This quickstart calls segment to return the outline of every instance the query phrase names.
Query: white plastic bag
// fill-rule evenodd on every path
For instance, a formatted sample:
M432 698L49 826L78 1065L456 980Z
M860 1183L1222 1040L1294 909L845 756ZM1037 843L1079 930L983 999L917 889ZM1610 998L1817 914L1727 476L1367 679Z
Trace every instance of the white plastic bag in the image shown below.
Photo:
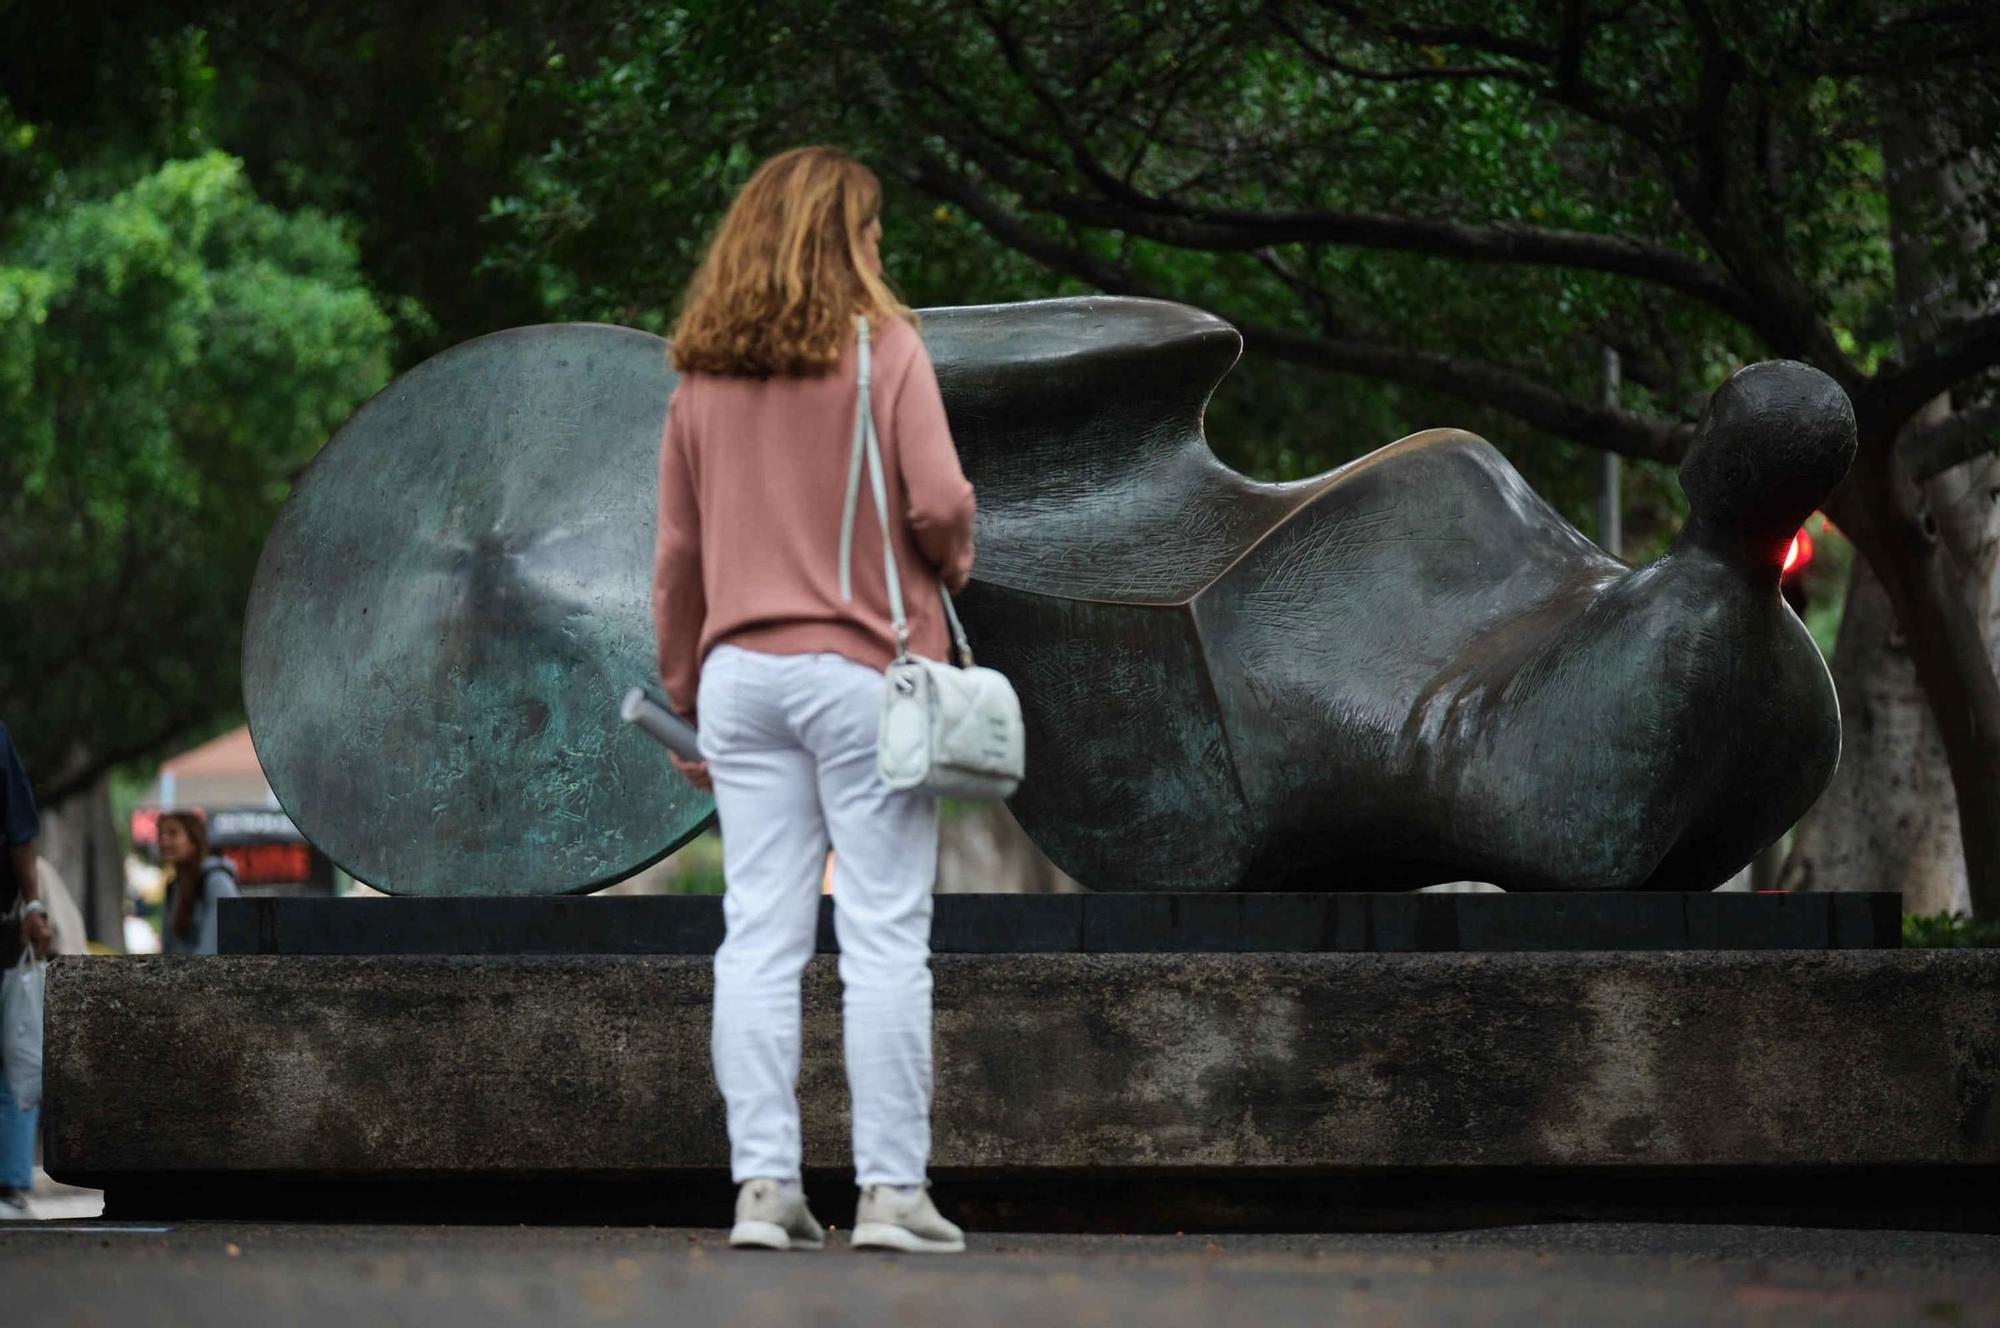
M40 1105L42 1092L43 1016L46 961L34 957L32 950L25 952L20 963L0 975L0 1060L4 1060L5 1081L18 1109L31 1110Z

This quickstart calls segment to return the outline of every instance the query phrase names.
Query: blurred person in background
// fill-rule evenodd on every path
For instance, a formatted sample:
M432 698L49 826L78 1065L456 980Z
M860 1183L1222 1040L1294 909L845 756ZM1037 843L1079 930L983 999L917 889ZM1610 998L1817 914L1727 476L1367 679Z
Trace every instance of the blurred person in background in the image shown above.
M81 910L62 876L47 858L38 859L39 895L46 906L51 935L45 954L50 956L87 954L93 952ZM97 946L96 952L109 952L107 947Z
M217 951L217 900L240 894L234 867L224 858L210 853L205 818L191 811L162 812L158 822L158 845L163 867L168 870L160 950L167 955L214 955Z
M0 724L0 969L11 968L31 951L38 957L46 954L52 937L48 911L40 893L35 842L41 829L30 781L4 724ZM28 1217L27 1196L33 1184L34 1144L39 1109L18 1107L4 1076L0 1074L0 1217Z
M124 902L122 933L125 951L129 954L155 954L161 951L160 939L155 929L147 919L139 915L137 901L128 894Z

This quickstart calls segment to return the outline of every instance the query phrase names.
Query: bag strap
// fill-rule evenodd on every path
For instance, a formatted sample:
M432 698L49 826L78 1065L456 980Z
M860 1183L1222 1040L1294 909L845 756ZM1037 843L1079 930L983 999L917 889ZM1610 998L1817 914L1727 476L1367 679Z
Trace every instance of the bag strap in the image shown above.
M956 612L953 599L940 582L940 592L953 644L962 667L969 669L974 667L974 657L968 639Z
M839 574L842 599L852 602L851 573L853 533L859 498L860 479L865 458L875 507L882 527L885 577L896 640L898 661L909 658L909 635L901 591L901 581L894 554L887 506L883 462L872 410L871 389L872 374L870 329L866 317L857 317L857 409L841 535ZM939 587L954 646L964 667L972 667L972 652L949 593L940 582Z

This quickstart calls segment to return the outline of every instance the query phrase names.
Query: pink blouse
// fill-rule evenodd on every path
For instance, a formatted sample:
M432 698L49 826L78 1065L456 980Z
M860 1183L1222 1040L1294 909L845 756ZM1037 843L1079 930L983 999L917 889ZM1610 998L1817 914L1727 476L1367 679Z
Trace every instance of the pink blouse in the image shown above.
M723 642L772 654L835 653L881 670L896 653L883 571L881 531L865 473L854 528L851 604L839 596L838 555L856 403L855 347L851 341L836 372L820 378L744 378L695 373L683 375L669 405L661 450L659 516L653 580L653 608L660 674L673 710L692 715L701 660ZM900 319L875 330L871 395L883 456L892 532L914 654L946 659L948 638L936 583L962 589L973 563L974 494L959 465L932 365L914 328Z

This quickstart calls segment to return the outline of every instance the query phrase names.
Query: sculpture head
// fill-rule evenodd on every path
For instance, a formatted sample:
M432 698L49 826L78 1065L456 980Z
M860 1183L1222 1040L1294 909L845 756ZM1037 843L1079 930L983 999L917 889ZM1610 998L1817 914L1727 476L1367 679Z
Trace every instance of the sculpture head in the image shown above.
M1712 395L1678 475L1692 511L1686 538L1743 551L1768 562L1775 573L1794 534L1846 474L1857 446L1853 408L1843 389L1828 375L1800 362L1780 360L1757 363L1737 371Z

